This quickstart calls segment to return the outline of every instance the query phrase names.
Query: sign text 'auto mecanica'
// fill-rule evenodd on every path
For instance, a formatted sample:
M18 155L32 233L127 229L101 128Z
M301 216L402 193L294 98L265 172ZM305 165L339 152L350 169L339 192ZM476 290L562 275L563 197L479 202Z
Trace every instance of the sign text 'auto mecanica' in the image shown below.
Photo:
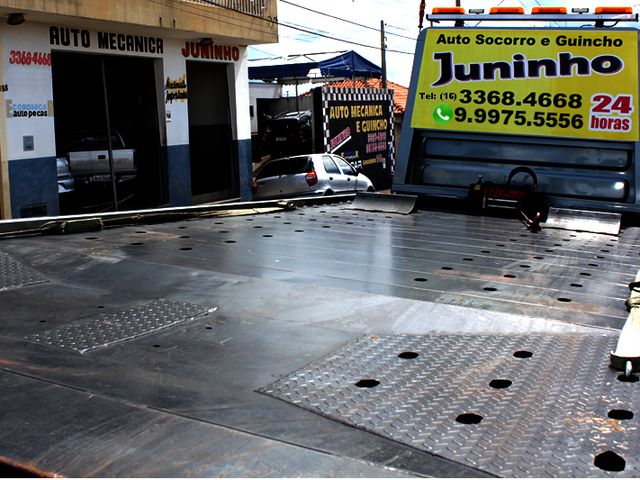
M143 53L162 54L164 51L164 43L162 38L138 35L108 32L100 31L96 33L96 40L95 44L98 49L105 50ZM49 26L49 43L54 46L72 47L91 48L94 44L90 30L63 27Z

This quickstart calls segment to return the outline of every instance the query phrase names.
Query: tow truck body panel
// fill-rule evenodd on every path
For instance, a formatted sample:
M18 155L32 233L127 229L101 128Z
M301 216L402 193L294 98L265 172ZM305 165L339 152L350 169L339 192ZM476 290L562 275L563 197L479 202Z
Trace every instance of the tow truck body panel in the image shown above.
M135 477L544 477L640 477L639 432L634 414L640 411L637 377L629 378L609 366L610 353L628 316L625 301L640 265L640 228L628 222L618 235L544 228L534 233L512 217L470 214L424 198L415 213L412 199L404 198L393 208L361 209L353 194L326 198L213 205L0 222L0 476ZM448 131L418 126L405 134L405 160L398 174L397 189L449 196L461 195L469 186L457 179L478 166L481 174L507 177L513 157L532 169L544 189L558 188L554 200L627 210L636 208L636 141L562 138L499 132ZM617 195L610 183L614 177L628 186L628 196ZM580 196L579 178L600 196ZM437 161L442 165L435 181L428 169ZM408 117L416 105L415 73Z
M484 181L503 183L514 166L530 167L539 178L539 188L554 206L611 211L636 212L640 210L639 182L640 178L638 130L638 33L636 29L485 27L447 27L433 26L422 31L418 39L405 120L392 190L403 193L464 198L470 185L481 175ZM450 18L475 18L488 16L455 15Z

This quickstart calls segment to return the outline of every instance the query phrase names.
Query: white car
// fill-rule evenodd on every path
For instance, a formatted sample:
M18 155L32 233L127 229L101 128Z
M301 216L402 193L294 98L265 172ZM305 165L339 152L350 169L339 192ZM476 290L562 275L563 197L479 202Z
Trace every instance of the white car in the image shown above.
M354 193L358 191L374 191L373 185L369 178L359 172L343 158L337 155L329 154L310 154L274 159L267 161L256 171L252 186L254 199L278 198L313 195L328 195L346 193Z

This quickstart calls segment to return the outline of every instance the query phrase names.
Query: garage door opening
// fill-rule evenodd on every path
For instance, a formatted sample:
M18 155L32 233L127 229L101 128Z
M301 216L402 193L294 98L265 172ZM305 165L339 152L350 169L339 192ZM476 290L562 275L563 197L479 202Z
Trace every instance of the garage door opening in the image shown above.
M230 114L230 98L227 71L227 65L193 61L187 63L189 126L189 134L192 194L194 204L231 198L238 195L237 181L238 175L233 152L233 138Z
M110 56L61 52L52 52L52 77L55 115L56 149L58 164L60 210L62 214L85 213L114 210L114 202L107 150L107 111L110 123L117 196L119 209L152 208L167 203L161 156L158 111L158 94L154 60L140 57ZM73 151L97 151L91 156L69 156ZM126 154L116 150L130 151L135 163L133 169ZM65 163L59 159L65 159L70 171L65 172ZM70 176L66 182L61 178Z

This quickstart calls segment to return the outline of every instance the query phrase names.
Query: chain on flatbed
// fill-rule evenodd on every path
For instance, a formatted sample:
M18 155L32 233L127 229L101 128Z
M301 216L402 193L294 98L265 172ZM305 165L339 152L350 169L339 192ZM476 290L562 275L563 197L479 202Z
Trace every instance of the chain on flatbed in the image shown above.
M640 382L622 381L620 373L608 368L608 354L615 346L616 337L607 333L559 335L457 335L361 337L320 360L260 390L264 393L336 420L499 476L514 477L636 477L640 475L639 451L640 437Z

